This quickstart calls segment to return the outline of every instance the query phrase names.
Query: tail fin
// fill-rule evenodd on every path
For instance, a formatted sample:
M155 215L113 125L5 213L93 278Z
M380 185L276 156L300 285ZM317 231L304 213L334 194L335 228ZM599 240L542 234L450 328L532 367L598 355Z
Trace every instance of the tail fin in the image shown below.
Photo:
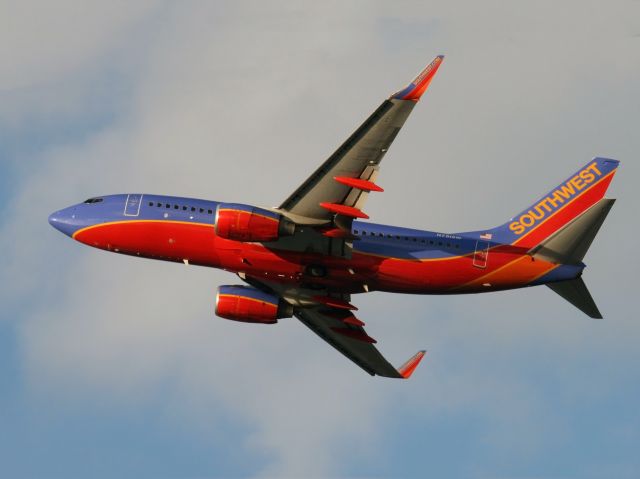
M580 276L578 278L570 280L547 284L547 286L563 298L575 306L590 317L596 319L602 319L602 316L590 294L584 282Z
M602 199L608 187L619 164L619 161L605 158L595 158L528 208L517 215L508 222L492 231L495 235L500 237L501 242L512 244L528 249L534 248L563 228Z

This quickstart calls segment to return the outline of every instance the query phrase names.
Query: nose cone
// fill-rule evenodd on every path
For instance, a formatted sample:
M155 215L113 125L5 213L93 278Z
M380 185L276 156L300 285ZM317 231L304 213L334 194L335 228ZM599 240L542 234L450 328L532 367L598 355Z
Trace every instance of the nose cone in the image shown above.
M49 223L55 228L65 234L71 237L75 231L77 231L80 226L75 213L76 207L71 207L52 213L48 218Z
M55 228L57 228L58 222L60 221L60 217L59 212L56 212L49 215L48 220L49 224Z

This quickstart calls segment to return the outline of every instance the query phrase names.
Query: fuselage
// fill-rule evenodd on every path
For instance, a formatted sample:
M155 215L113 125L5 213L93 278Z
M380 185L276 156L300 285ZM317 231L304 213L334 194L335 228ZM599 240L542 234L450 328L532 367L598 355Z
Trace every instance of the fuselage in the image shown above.
M94 198L52 214L48 220L56 228L79 242L111 252L153 259L217 268L264 280L319 288L326 287L353 294L376 290L401 293L428 294L471 293L516 288L575 278L580 275L584 266L561 265L534 258L525 249L509 244L501 244L499 239L477 232L449 234L354 221L351 232L354 238L347 254L334 254L335 244L344 240L324 237L313 228L299 228L293 236L268 243L253 243L227 240L216 235L214 225L218 202L198 199L142 194L121 194ZM311 251L298 247L299 239L305 235L315 237L312 242L318 246Z

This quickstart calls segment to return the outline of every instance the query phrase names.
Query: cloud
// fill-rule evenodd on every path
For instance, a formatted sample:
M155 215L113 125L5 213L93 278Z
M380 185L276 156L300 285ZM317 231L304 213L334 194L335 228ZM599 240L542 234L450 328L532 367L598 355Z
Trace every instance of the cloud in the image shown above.
M0 55L4 60L0 66L0 90L4 90L29 87L41 84L54 83L59 79L95 66L95 62L111 49L121 46L122 38L142 19L150 14L157 2L143 0L135 2L117 1L108 3L65 0L54 4L40 1L31 1L4 3L2 15L4 26L0 31Z
M619 134L634 118L637 52L623 33L634 22L622 16L617 5L602 12L594 5L550 15L544 6L522 10L496 3L461 7L412 4L410 16L382 3L198 3L176 6L147 3L91 7L70 3L32 18L27 7L12 7L16 26L1 43L24 49L24 57L4 66L4 88L25 91L0 118L29 118L47 111L60 121L89 121L106 110L110 113L80 138L67 137L35 154L7 208L0 241L4 256L2 303L24 311L16 320L30 393L79 408L102 401L124 408L143 409L160 396L178 429L205 430L214 455L225 453L220 432L230 421L243 439L236 447L249 457L256 477L371 475L401 471L402 424L417 422L420 429L409 440L436 447L441 416L455 421L471 417L484 459L463 470L469 475L490 475L505 451L524 463L546 455L550 446L562 447L574 437L576 427L562 417L576 396L593 405L603 401L602 390L620 387L627 379L610 366L638 361L633 339L639 333L624 295L633 289L637 260L621 264L614 243L631 252L629 223L636 201L625 198L615 209L588 258L591 265L587 280L613 320L603 323L588 322L544 288L485 296L429 298L375 294L357 298L364 320L392 362L399 363L424 345L430 353L411 383L371 379L292 319L268 328L230 323L212 316L215 286L239 282L227 273L121 257L80 247L52 230L45 221L51 211L95 194L138 191L231 200L270 206L278 203L324 159L388 93L399 87L434 54L447 53L447 61L386 158L380 180L387 192L371 198L367 210L377 221L447 230L470 229L500 222L576 168L599 148L630 156L639 141ZM107 81L102 102L87 106L91 80L110 70L127 95ZM629 163L612 185L618 192L628 192L637 167ZM412 458L419 470L443 463L432 450ZM588 109L607 112L608 123L592 121ZM75 15L84 19L77 31L68 28ZM11 128L29 133L28 124L16 120ZM586 363L594 376L579 374ZM562 407L550 405L558 393ZM593 360L594 347L604 364ZM106 106L112 97L119 107Z

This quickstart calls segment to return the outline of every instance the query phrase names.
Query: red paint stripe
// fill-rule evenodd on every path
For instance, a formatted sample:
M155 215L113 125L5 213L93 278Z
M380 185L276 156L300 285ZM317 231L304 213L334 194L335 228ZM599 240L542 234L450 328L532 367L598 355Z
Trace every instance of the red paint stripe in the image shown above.
M602 178L597 182L564 205L523 236L514 241L514 245L521 246L529 248L535 246L565 225L580 214L585 211L603 197L612 179L616 169Z

